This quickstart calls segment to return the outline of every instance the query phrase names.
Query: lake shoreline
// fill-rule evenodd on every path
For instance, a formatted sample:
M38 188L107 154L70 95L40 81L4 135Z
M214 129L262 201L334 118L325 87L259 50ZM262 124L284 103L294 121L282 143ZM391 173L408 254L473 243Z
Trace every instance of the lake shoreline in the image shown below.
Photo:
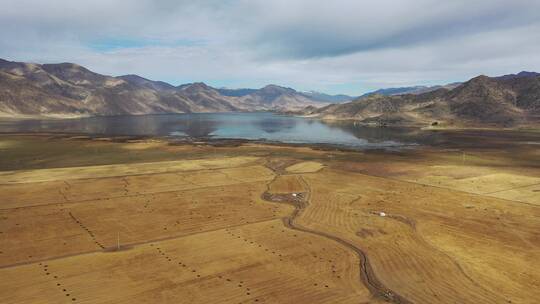
M4 137L37 137L47 139L58 140L100 142L123 143L133 143L150 142L154 141L159 142L164 142L171 146L180 146L184 145L199 146L228 147L237 147L248 144L265 145L279 147L302 148L310 148L314 150L327 151L353 152L370 151L395 151L416 148L422 146L415 144L402 144L393 146L381 147L358 146L323 143L296 143L275 141L266 139L221 138L213 137L189 137L177 138L166 136L144 136L122 135L110 136L99 134L71 133L66 132L62 133L32 132L0 132L0 138Z
M423 131L444 134L450 137L447 141L428 143L398 143L394 145L375 145L371 146L363 145L305 142L287 142L262 138L256 139L208 136L197 137L185 136L128 135L91 134L78 132L4 132L0 131L0 138L13 137L34 137L76 141L101 142L124 143L157 142L162 142L172 146L181 146L185 145L223 147L237 147L248 144L296 148L309 148L315 150L326 151L359 152L369 151L374 152L393 152L409 150L419 150L427 148L442 149L494 148L510 145L518 147L522 145L529 146L540 146L540 132L533 130L497 130L475 129L432 129ZM408 128L420 131L420 128Z

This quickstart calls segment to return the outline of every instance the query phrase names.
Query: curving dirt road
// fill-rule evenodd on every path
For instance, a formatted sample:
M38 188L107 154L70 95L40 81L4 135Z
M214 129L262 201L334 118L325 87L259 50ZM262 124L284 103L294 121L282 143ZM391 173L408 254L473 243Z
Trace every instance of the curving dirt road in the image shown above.
M277 176L267 183L267 190L260 196L263 200L274 203L287 203L293 205L295 208L292 214L288 217L283 218L284 225L291 229L315 235L329 239L339 243L356 253L360 260L360 275L362 282L370 291L374 296L389 302L399 304L407 304L412 302L385 286L378 280L371 266L367 255L361 250L352 244L338 237L326 233L305 228L295 223L295 220L310 203L311 193L310 185L306 182L302 175L297 174L307 190L303 195L302 200L299 200L294 197L290 197L288 201L284 200L284 195L276 196L269 193L270 186L282 173L271 168ZM277 200L273 199L275 196Z

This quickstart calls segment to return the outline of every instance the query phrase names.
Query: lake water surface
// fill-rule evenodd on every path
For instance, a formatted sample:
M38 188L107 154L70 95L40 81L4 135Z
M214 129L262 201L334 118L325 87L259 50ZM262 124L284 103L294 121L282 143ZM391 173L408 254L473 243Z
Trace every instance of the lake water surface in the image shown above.
M406 128L390 128L368 127L357 125L351 122L325 122L320 120L266 113L198 113L196 114L181 114L97 117L59 120L0 120L0 132L5 133L66 133L108 136L152 136L182 138L227 138L276 141L290 143L325 144L340 145L367 148L383 148L400 147L419 144L434 144L452 141L445 133Z

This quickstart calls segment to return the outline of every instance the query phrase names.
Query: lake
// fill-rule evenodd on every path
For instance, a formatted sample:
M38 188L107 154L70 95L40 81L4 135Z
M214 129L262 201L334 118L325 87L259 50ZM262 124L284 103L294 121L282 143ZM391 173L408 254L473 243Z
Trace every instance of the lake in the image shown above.
M0 133L66 133L108 136L153 136L179 138L226 138L275 141L289 143L324 144L338 145L365 148L384 148L401 147L420 144L439 144L450 143L455 140L455 136L445 132L436 132L410 128L372 127L360 126L350 122L326 122L321 120L259 112L260 113L207 113L98 117L58 120L49 119L41 120L0 120ZM469 140L473 143L477 142L477 137L487 138L491 137L489 132L484 132L480 135L468 136L461 135L460 142ZM500 137L502 133L495 132L493 136Z

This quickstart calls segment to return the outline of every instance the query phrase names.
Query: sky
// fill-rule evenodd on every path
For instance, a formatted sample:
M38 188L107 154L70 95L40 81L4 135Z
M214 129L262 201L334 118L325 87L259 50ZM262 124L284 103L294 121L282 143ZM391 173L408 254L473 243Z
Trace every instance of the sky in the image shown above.
M540 0L376 0L271 0L200 0L196 1L172 0L102 0L84 1L62 0L0 0L0 58L9 60L42 63L74 62L96 72L116 76L127 74L135 74L154 80L162 80L175 85L191 82L202 81L215 87L258 88L268 84L277 84L305 91L312 90L335 94L359 95L374 89L415 85L434 85L466 80L481 74L492 76L528 71L540 71Z

